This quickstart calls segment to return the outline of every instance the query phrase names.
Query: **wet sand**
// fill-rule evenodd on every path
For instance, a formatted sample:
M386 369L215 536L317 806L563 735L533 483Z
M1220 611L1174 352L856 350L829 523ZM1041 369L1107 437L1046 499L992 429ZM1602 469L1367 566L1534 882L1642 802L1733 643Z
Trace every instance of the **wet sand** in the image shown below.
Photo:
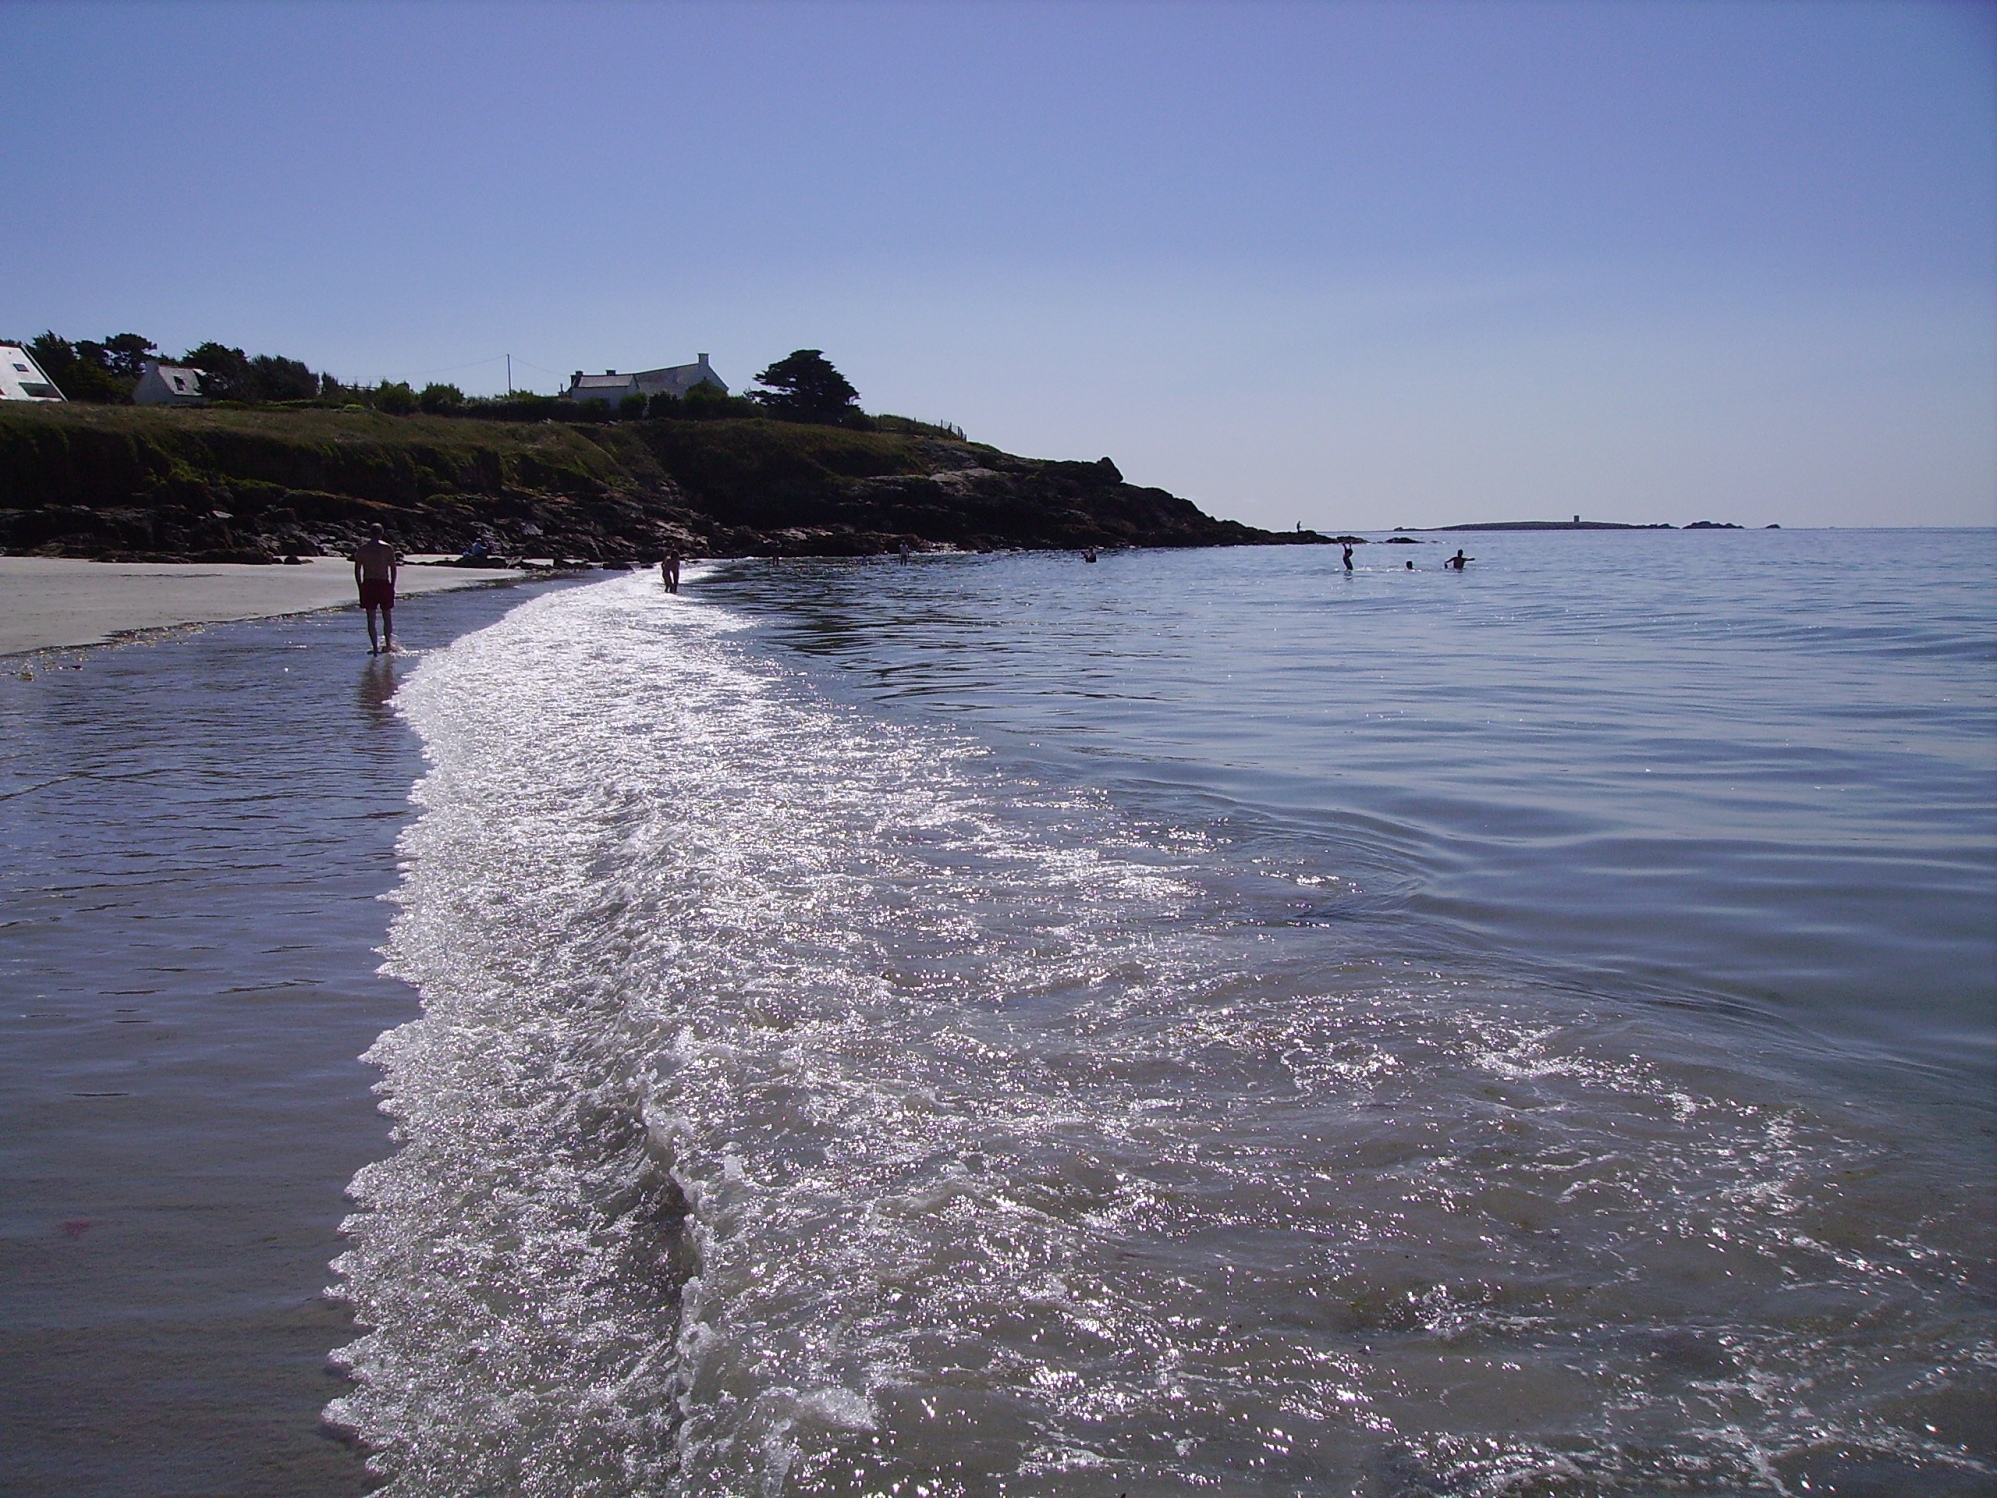
M309 558L297 566L216 564L107 563L79 560L0 556L0 594L7 602L0 614L0 657L43 649L100 644L122 634L155 628L267 618L356 604L352 562L343 558ZM404 565L398 579L398 593L405 597L520 577L516 571Z
M35 670L0 674L0 963L11 1001L0 1014L0 1462L0 1492L11 1498L212 1498L356 1498L372 1485L358 1450L321 1428L320 1407L346 1387L326 1356L357 1333L344 1306L324 1299L352 1172L389 1152L388 1121L374 1110L375 1072L355 1059L380 1031L414 1014L412 992L375 971L397 873L395 847L422 755L389 699L426 653L504 614L547 583L416 597L396 620L412 654L370 659L357 618L310 613L69 653ZM0 588L27 572L44 599L65 571L98 588L104 566L11 560ZM180 574L297 574L305 569L192 567ZM416 577L451 587L482 574L418 568ZM141 623L126 611L98 626ZM303 588L280 604L310 606Z

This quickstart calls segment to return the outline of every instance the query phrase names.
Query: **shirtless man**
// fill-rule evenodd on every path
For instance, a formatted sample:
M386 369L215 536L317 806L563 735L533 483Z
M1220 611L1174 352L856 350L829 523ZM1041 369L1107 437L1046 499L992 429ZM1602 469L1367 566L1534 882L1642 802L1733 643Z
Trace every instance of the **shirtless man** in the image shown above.
M383 526L374 524L368 539L357 547L353 557L354 573L359 592L359 600L366 613L371 655L393 652L392 616L399 559L394 548L385 538ZM377 638L376 613L379 608L382 618L381 636Z

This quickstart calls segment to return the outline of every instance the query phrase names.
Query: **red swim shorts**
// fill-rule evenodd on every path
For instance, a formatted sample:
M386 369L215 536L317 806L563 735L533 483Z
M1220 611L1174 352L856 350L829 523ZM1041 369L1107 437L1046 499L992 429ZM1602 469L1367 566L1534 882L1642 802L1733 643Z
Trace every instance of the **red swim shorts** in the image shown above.
M394 582L389 579L363 579L359 586L359 600L362 607L367 608L380 607L391 610L395 601Z

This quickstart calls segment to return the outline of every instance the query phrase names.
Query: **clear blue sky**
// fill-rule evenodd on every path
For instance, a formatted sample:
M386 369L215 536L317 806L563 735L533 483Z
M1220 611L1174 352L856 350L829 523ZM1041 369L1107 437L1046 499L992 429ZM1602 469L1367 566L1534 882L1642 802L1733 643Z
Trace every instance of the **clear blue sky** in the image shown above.
M708 353L734 386L795 347L822 347L876 409L959 422L974 436L1031 455L1116 459L1127 475L1259 524L1370 527L1536 516L1796 524L1997 524L1997 6L1959 3L980 4L34 4L0 2L0 192L8 224L0 335L143 333L175 352L206 338L295 357L347 379L453 380L472 392L499 388L508 350L523 382L552 391L573 368L645 368Z

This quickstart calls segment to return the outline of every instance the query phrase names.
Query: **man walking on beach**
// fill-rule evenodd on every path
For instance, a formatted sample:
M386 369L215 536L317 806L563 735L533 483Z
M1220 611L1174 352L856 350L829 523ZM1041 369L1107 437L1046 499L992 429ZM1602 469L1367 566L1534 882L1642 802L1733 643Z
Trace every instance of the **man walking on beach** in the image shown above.
M392 616L399 559L394 548L385 538L383 526L374 524L368 539L355 549L353 562L360 603L366 613L371 655L393 652ZM377 638L376 609L382 613L381 635Z

